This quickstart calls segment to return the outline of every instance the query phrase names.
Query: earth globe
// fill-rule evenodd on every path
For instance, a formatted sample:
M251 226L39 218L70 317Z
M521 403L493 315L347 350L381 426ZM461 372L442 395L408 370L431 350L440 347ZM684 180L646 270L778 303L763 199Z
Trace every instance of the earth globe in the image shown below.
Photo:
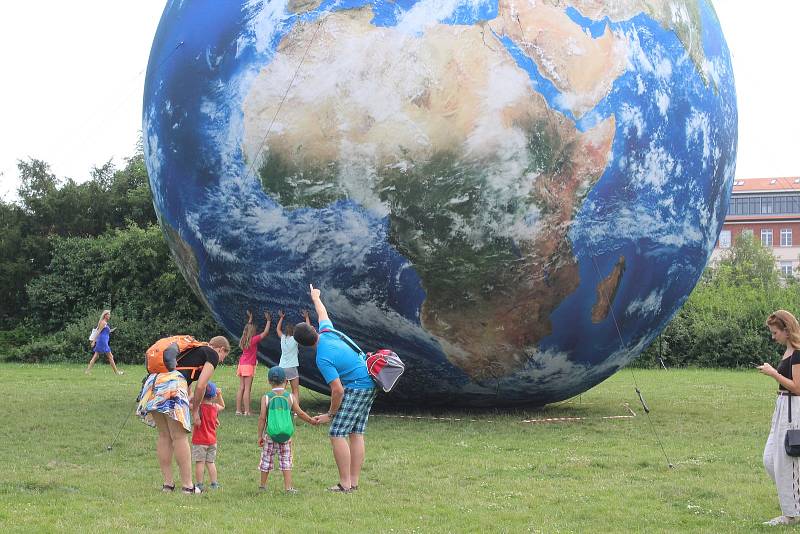
M386 401L469 407L551 403L577 395L614 374L651 343L688 296L703 271L723 223L734 178L737 144L737 107L730 56L712 3L705 0L336 0L172 1L167 3L151 48L143 105L143 139L154 204L167 241L186 280L223 328L238 339L248 310L287 310L287 321L299 322L301 309L310 307L309 283L319 288L334 324L367 351L390 347L406 362L406 373ZM309 349L300 356L301 384L321 392L328 391ZM261 360L275 365L281 351L274 333L259 348Z

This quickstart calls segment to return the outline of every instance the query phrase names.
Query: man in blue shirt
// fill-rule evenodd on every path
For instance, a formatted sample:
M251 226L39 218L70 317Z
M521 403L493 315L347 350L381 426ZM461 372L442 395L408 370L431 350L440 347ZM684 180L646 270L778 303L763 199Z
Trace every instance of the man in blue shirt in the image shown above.
M367 370L363 355L353 349L354 343L342 333L335 331L320 297L320 290L310 285L310 293L319 321L319 332L305 322L295 325L294 337L299 345L317 348L316 365L331 390L331 403L328 412L316 417L319 423L331 422L329 434L340 481L329 490L337 492L349 492L358 488L359 477L365 456L364 435L371 407L376 395L375 385Z

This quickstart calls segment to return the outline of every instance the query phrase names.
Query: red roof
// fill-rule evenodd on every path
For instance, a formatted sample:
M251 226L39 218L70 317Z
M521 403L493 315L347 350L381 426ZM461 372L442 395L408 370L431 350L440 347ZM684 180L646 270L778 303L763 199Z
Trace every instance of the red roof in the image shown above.
M734 182L733 193L764 192L777 192L791 190L800 190L800 177L779 177L777 178L751 178L741 179L737 178Z

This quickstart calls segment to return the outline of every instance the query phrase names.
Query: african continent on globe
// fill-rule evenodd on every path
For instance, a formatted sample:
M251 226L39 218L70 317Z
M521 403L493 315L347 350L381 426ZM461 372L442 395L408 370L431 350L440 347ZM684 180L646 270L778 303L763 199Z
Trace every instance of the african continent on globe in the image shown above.
M158 217L186 280L231 335L240 335L247 309L293 310L289 320L300 321L298 310L309 306L308 283L319 287L335 325L368 350L390 347L404 359L408 369L388 401L475 405L543 404L571 397L599 383L638 355L657 335L691 292L707 261L724 220L735 169L737 130L736 98L729 55L713 6L707 1L489 0L249 1L236 2L168 2L154 41L146 81L143 118L146 159ZM300 360L302 384L327 392L309 351ZM261 357L274 364L281 352L273 335L262 346Z

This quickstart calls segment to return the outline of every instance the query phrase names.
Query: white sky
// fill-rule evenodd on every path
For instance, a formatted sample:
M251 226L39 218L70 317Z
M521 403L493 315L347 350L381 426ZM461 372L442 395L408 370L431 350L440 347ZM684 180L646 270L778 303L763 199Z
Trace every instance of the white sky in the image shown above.
M0 197L11 198L18 185L16 160L34 157L48 162L57 176L86 180L92 167L113 158L119 166L133 153L141 122L142 88L150 48L165 0L42 0L4 2L0 8L0 48L3 52L4 75L0 87ZM797 89L800 85L796 20L800 20L800 3L796 0L763 0L759 2L736 0L714 1L732 55L738 98L739 122L739 146L737 172L738 178L800 176L800 107Z

